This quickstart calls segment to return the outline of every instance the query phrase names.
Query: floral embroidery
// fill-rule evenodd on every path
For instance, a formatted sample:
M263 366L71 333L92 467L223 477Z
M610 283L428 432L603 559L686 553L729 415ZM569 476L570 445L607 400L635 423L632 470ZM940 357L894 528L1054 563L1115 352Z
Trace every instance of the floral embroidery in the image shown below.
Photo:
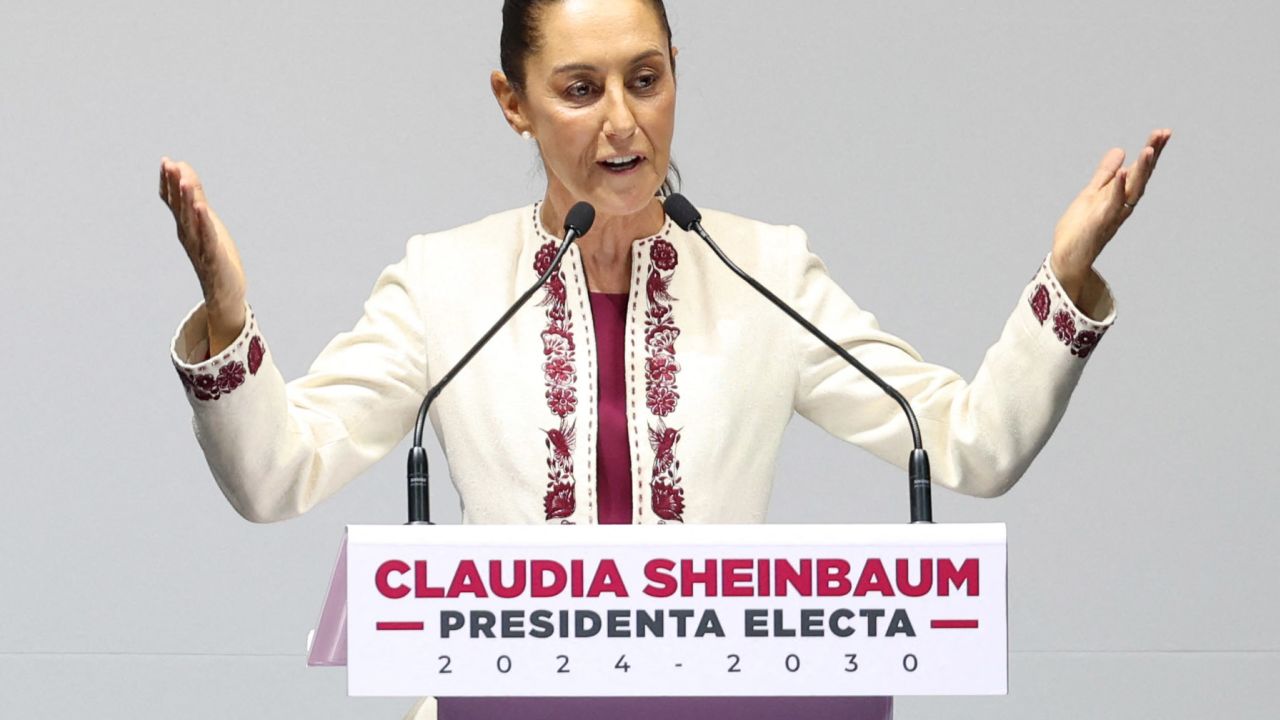
M674 269L678 263L678 254L673 245L664 239L660 238L654 241L651 251L651 258L655 267L662 271L668 272Z
M576 509L573 451L575 442L575 425L571 417L577 409L575 348L571 314L567 306L567 292L563 270L557 267L544 287L544 296L539 305L546 308L547 325L541 336L545 361L542 367L548 408L559 421L558 427L545 431L548 454L548 486L543 500L546 520L569 518ZM538 249L534 259L534 269L540 276L549 271L559 246L556 240L549 240ZM539 222L535 205L534 223Z
M255 335L250 342L248 353L248 368L251 375L255 375L260 367L265 355L265 349L260 337Z
M680 398L676 380L681 367L676 359L675 345L681 331L675 324L672 304L677 300L668 292L678 261L678 253L672 244L663 238L657 238L650 247L651 270L645 285L647 304L645 320L645 343L647 354L645 365L645 395L647 410L658 418L657 424L649 426L649 440L655 455L650 487L651 505L654 512L664 520L683 521L684 493L680 486L679 465L675 455L681 431L667 426L664 419L676 411Z
M548 390L547 395L549 407L554 414L561 418L565 418L575 412L577 400L575 390L571 387L556 385ZM549 378L548 382L555 382Z
M665 356L649 357L646 363L646 380L650 383L660 385L675 385L676 375L680 369L679 365L671 358Z
M244 365L237 361L223 366L220 370L217 377L217 383L219 391L224 394L229 393L244 383L246 375L246 370Z
M1052 326L1055 337L1070 350L1071 354L1082 359L1087 358L1096 347L1107 329L1086 330L1082 328L1082 322L1069 302L1064 299L1060 289L1054 289L1052 295L1045 283L1037 283L1028 300L1033 313L1042 326L1052 314ZM1052 308L1055 295L1060 304L1055 313Z
M1030 302L1033 312L1042 326L1049 315L1050 309L1050 298L1048 290L1044 284L1039 284L1034 293L1030 299Z
M555 355L544 364L544 373L546 378L558 385L562 385L571 381L574 377L574 366L565 358L559 355Z
M193 392L198 400L217 400L221 393L218 386L216 377L210 374L201 374L193 376Z
M1069 346L1071 345L1075 337L1075 333L1076 327L1074 319L1068 311L1060 308L1054 316L1054 331L1059 340Z
M535 257L534 270L540 276L549 270L558 248L556 243L552 241L546 243L540 247ZM554 282L554 278L549 280L549 283ZM535 223L537 221L535 215Z
M650 427L649 432L650 445L655 454L654 458L653 479L650 486L652 508L659 517L668 520L681 521L684 508L684 492L680 485L679 462L676 458L676 451L680 436L680 430L668 427L660 417L656 427Z
M186 390L191 392L198 400L205 401L216 400L223 396L228 395L243 384L246 378L246 370L244 364L238 361L233 361L221 367L217 374L207 373L195 373L178 368L177 372Z
M576 509L573 455L575 443L576 429L574 423L562 420L559 427L546 431L546 444L548 451L548 489L544 499L545 519L561 519L570 517Z
M1087 358L1092 351L1097 345L1103 334L1102 332L1084 331L1077 334L1072 343L1072 354L1082 358Z
M562 361L569 364L572 369L572 360L575 348L573 337L562 324L562 320L557 318L548 310L548 317L552 322L548 329L542 333L544 348L544 355L550 357L548 364L557 361ZM559 304L560 312L565 312L563 304Z

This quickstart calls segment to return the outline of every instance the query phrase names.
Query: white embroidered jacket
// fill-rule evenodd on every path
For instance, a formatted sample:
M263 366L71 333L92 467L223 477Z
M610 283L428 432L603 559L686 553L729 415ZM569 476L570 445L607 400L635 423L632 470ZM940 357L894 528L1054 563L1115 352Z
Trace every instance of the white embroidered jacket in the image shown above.
M217 357L207 358L203 305L194 309L177 331L171 353L194 410L194 427L214 476L233 506L250 521L273 521L303 513L384 456L411 430L422 395L545 269L559 242L542 230L536 203L449 231L412 237L404 259L383 271L355 329L332 340L302 379L284 383L251 311L240 339ZM905 466L911 445L906 421L895 403L722 266L700 239L668 225L657 235L634 242L625 343L633 522L763 522L781 437L792 411L898 465ZM833 282L799 230L708 211L703 224L733 259L907 396L918 415L936 483L971 495L996 496L1015 484L1059 422L1088 355L1115 318L1110 290L1087 314L1074 307L1045 263L1031 281L972 381L922 360L907 343L885 332ZM505 327L438 399L430 415L462 501L464 523L596 523L597 353L582 259L574 246L548 285Z

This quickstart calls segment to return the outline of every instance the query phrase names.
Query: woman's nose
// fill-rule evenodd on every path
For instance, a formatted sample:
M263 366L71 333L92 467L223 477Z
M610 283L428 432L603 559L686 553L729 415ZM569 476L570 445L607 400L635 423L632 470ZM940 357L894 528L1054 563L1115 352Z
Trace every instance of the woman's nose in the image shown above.
M636 130L636 121L631 109L625 92L619 87L606 94L605 102L606 110L604 132L607 137L622 139L626 139L632 136Z

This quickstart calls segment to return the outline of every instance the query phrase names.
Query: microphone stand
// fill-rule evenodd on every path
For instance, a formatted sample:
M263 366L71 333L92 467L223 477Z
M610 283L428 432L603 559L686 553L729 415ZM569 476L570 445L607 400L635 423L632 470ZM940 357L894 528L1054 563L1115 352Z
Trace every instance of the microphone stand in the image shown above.
M687 231L695 232L727 267L840 357L859 371L898 403L907 417L914 444L908 463L911 523L932 523L931 492L931 477L928 456L924 449L917 419L909 403L904 396L764 286L736 265L721 249L701 225L701 215L688 200L679 194L673 194L666 199L664 207L678 226Z
M553 274L559 270L560 262L574 241L588 232L594 220L594 208L585 202L579 202L571 208L565 219L565 237L548 268L530 288L524 292L498 320L426 394L418 412L413 435L413 445L409 452L407 467L408 495L408 525L430 525L430 514L428 484L429 478L428 457L422 442L426 419L431 405L441 392L490 340Z

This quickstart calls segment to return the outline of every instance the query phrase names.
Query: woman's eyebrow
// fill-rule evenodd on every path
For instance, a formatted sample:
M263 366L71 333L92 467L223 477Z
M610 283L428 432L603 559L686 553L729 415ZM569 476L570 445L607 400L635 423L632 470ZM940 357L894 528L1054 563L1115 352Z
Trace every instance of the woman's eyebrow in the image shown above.
M569 63L557 66L553 69L553 73L557 74L571 72L594 72L599 71L600 67L587 63ZM655 56L660 57L666 54L662 51L657 49L650 49L638 55L630 61L629 65L633 66L651 58Z

